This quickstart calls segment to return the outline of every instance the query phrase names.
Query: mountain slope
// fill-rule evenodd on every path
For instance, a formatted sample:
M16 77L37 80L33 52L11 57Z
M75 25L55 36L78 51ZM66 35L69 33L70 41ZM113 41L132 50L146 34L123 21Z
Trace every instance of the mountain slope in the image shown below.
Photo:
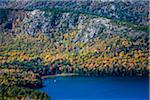
M119 19L115 17L113 18L108 18L110 13L106 14L108 16L101 16L101 13L96 14L91 12L87 3L83 2L34 2L29 4L30 1L24 2L16 2L9 4L11 2L7 2L6 5L10 5L6 10L6 6L1 6L3 14L0 28L1 28L0 47L1 58L0 61L2 66L11 65L15 65L22 68L34 68L37 70L36 73L39 73L37 69L41 67L42 68L50 68L47 74L51 73L52 74L71 72L78 73L82 75L92 75L96 76L105 75L116 75L120 76L131 75L142 75L144 76L148 74L148 34L148 30L144 22L138 22L138 20L131 20L136 22L131 23L128 22L128 17L125 12L121 12L123 8L119 8L119 13L124 13L123 18L124 17L126 21L116 20ZM121 1L119 2L99 2L106 7L113 3L127 5L125 6L137 7L137 5L129 5L133 2L127 2ZM59 7L62 8L67 5L72 5L68 7L73 7L77 9L76 11L70 8L69 10L65 9L60 10L58 7L57 10L54 6ZM87 5L88 11L83 11L83 4ZM144 15L136 15L139 19L141 18L145 21L143 17L147 19ZM142 4L141 7L146 3L138 1L138 4ZM48 7L54 7L54 9L48 9ZM44 75L45 69L41 74ZM142 25L136 25L137 22ZM80 10L79 5L82 5ZM95 6L90 9L95 9ZM95 12L98 10L94 10ZM146 10L144 10L147 14ZM141 13L140 11L137 13ZM132 14L132 12L128 14Z
M149 1L147 0L142 1L140 0L109 0L99 0L101 1L94 0L84 1L72 0L74 1L69 0L64 2L65 1L59 0L56 1L52 0L50 1L46 0L42 1L34 0L28 0L22 1L18 0L14 1L16 0L12 1L1 1L1 3L0 8L4 8L19 9L56 9L68 11L72 11L85 13L94 14L96 15L114 19L119 19L134 23L147 26L149 25L148 20Z

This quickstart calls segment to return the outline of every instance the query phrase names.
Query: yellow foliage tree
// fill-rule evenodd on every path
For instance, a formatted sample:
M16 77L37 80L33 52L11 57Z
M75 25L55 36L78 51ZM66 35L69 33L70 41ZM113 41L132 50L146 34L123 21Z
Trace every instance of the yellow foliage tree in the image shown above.
M119 55L121 59L122 57L123 59L124 53L124 51L122 51L122 53L121 51Z

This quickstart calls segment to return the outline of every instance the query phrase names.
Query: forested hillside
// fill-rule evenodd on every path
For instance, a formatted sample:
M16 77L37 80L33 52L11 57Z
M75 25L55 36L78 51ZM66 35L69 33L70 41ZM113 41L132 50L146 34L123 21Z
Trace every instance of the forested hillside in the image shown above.
M41 77L43 76L56 74L67 73L76 73L80 75L89 76L148 76L149 72L148 60L149 54L149 42L148 24L149 26L148 17L148 1L136 1L136 4L134 1L114 1L108 2L102 1L100 2L96 1L82 2L78 2L75 0L71 2L56 1L48 2L44 1L38 2L34 2L28 1L24 1L8 2L4 1L0 2L0 70L0 77L1 85L9 86L34 87L42 87L42 82Z

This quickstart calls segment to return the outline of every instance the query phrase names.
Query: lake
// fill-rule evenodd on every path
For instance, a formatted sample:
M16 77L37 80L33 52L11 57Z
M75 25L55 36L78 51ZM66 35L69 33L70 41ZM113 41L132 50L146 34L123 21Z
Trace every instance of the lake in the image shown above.
M138 77L81 77L75 76L77 77L56 77L45 79L43 81L44 87L37 90L46 92L51 98L53 100L148 100L149 98L149 80L148 78Z

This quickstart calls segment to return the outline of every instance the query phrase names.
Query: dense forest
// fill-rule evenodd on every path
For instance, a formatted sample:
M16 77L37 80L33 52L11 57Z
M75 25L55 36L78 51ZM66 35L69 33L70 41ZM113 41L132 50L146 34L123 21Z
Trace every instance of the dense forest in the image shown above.
M69 9L58 9L57 6L63 7L67 5L67 1L60 6L60 3L50 3L49 5L53 5L55 9L49 8L44 8L40 6L39 2L29 6L33 9L26 9L28 3L25 3L24 8L5 8L6 6L0 5L0 65L0 99L17 100L23 100L26 98L35 99L46 100L50 99L46 93L35 91L28 88L38 88L43 86L42 81L43 76L59 74L66 73L75 73L82 76L93 76L97 77L102 76L140 76L145 77L149 75L148 56L149 58L149 44L147 16L146 8L139 7L143 12L136 13L135 8L141 4L134 5L132 10L135 12L131 12L127 10L123 10L124 14L120 13L122 8L118 8L117 13L114 18L110 13L112 11L105 12L109 8L104 9L105 13L101 13L103 10L100 10L98 14L97 13L99 8L94 7L90 9L91 5L86 7L88 8L83 11L84 5L89 5L83 2L78 3L83 4L80 9L78 4L74 3L73 4L77 10ZM104 2L100 2L101 5L109 6L119 4L117 5L128 7L127 4L131 3L123 2L115 2L113 5L113 2L108 3ZM138 16L137 20L131 17ZM5 2L0 2L6 5L8 4ZM145 5L148 3L143 1ZM95 13L91 13L94 9ZM39 5L35 8L36 4ZM69 2L68 5L72 5ZM116 17L118 14L118 18Z

